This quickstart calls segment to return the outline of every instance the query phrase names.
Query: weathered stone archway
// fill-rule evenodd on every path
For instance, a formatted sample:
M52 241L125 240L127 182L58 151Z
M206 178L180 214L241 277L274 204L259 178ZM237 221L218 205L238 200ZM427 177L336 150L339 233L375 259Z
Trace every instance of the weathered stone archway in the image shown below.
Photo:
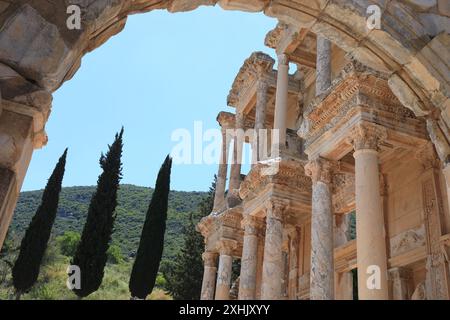
M373 68L391 73L389 83L392 90L404 105L414 111L416 116L429 116L429 130L441 159L445 162L450 154L450 99L450 35L450 10L448 1L439 0L231 0L69 0L50 2L35 0L0 0L0 208L0 248L4 239L24 176L34 148L42 147L46 142L45 125L50 113L52 93L75 74L80 65L83 55L96 48L123 29L128 15L162 9L172 12L191 11L202 5L218 5L227 10L239 10L253 12L263 12L267 15L296 26L306 28L329 39L343 49L350 55ZM82 9L82 30L68 30L66 25L67 7L71 4L78 4ZM381 29L369 30L366 25L368 5L378 5L381 10Z

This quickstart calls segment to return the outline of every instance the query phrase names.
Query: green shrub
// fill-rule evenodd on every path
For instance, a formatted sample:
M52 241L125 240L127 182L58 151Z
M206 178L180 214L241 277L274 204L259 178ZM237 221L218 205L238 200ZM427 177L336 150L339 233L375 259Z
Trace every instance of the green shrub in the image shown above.
M62 254L66 256L71 257L75 254L76 249L81 238L80 233L72 231L65 231L64 234L56 238L59 247Z

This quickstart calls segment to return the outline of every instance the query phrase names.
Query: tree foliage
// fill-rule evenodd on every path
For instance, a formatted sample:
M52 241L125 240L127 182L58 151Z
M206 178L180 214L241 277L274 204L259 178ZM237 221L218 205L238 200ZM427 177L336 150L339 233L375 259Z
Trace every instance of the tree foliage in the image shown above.
M67 153L67 148L60 158L47 184L42 197L41 204L37 210L22 240L19 254L12 270L13 284L18 295L27 291L34 285L38 277L42 260L44 256L51 233L52 227L56 217L62 181L64 176Z
M202 235L196 230L196 226L200 219L210 214L213 208L216 180L215 179L206 197L200 204L196 212L190 214L189 224L184 227L184 243L182 248L176 259L165 267L164 273L167 280L167 289L176 300L199 300L200 296L203 276L203 267L202 254L204 250L204 241Z
M117 195L122 174L122 164L121 160L123 147L123 127L121 132L116 134L114 143L110 146L106 155L101 155L100 160L100 164L103 171L99 177L96 190L90 202L86 222L84 226L80 242L72 261L72 265L79 266L81 273L81 289L74 288L73 290L78 297L85 297L94 292L100 287L104 274L104 270L107 260L107 252L109 247L114 224L116 216L115 212L117 205Z
M142 232L139 246L130 279L129 285L130 293L133 298L145 299L153 290L157 276L163 252L164 244L170 187L170 182L172 159L167 156L158 174L155 189L147 213Z

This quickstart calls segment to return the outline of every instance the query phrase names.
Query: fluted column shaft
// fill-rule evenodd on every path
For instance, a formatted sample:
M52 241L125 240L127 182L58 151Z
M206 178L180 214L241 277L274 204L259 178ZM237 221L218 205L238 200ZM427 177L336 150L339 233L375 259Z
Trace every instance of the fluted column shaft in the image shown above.
M334 243L333 228L334 224L331 203L331 192L330 188L332 164L328 161L323 159L318 159L309 162L305 167L305 171L312 179L312 204L311 227L311 260L310 283L310 296L311 300L334 300Z
M228 159L230 139L227 134L227 129L222 127L222 146L219 166L215 194L214 203L214 207L213 212L219 211L224 205L226 184L228 167Z
M284 148L286 141L286 124L287 120L288 98L289 72L289 59L287 55L283 54L278 56L278 68L277 79L276 100L275 104L274 125L274 133L272 137L272 157L279 154L280 150Z
M201 296L201 300L214 300L217 268L217 253L209 252L205 252L202 256L204 263L204 272L202 286Z
M331 83L331 42L325 38L321 36L317 36L317 50L316 73L316 96L318 96L326 91L330 87Z
M375 127L364 125L359 125L353 130L352 137L355 150L354 155L355 160L356 216L357 246L358 282L358 295L360 300L384 300L388 298L387 262L385 238L384 218L382 208L382 201L380 193L379 170L379 160L377 148L379 140L383 137L383 132Z
M238 299L241 300L254 300L256 296L256 278L257 264L258 242L258 230L259 226L255 217L247 216L242 223L245 231L244 232L243 249L241 263L239 294Z
M283 215L286 205L274 202L269 202L267 206L265 242L263 266L262 285L261 300L280 300L282 296L283 261L282 256L283 232Z

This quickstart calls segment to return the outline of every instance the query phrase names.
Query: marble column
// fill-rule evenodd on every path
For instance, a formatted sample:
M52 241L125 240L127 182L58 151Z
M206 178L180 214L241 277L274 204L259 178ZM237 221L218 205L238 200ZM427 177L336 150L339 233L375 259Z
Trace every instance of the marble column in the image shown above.
M353 275L351 271L347 272L335 273L335 300L353 300ZM335 215L334 242L335 249L339 247L346 244L349 240L349 214L342 215Z
M228 158L229 150L230 138L227 133L227 128L222 127L221 132L222 130L222 146L219 166L214 201L213 212L217 212L224 208L225 194L227 176L228 166Z
M213 252L204 252L202 256L204 263L204 272L201 293L201 300L213 300L215 293L216 276L217 270L217 253Z
M353 144L355 150L354 154L355 162L355 185L357 245L358 285L358 295L360 300L388 300L387 257L386 251L384 219L382 208L382 201L380 193L380 180L378 148L378 144L379 140L384 138L386 134L382 129L373 125L365 124L358 124L352 131L350 140Z
M233 160L231 166L230 175L229 192L229 196L235 196L240 186L241 178L241 173L242 153L244 141L244 127L245 119L243 113L239 113L236 115L235 130L235 134L233 138Z
M30 162L34 148L37 144L34 141L39 137L33 137L33 119L31 116L14 112L4 106L0 116L0 250L3 244L16 206L22 184ZM24 106L23 109L30 109L30 107Z
M232 253L236 246L236 241L230 240L221 240L218 247L220 255L219 258L219 266L217 276L216 292L215 296L215 300L229 300L229 295L231 287L232 265L233 260Z
M331 162L323 159L316 159L308 163L305 167L305 173L311 177L312 181L312 204L311 227L311 249L310 296L311 300L334 300L334 245L333 232L334 220L331 203L331 177L333 166Z
M256 297L256 277L257 265L258 243L259 224L256 218L252 216L248 216L243 219L242 224L244 231L243 249L241 263L239 294L238 299L241 300L254 300Z
M289 261L288 284L288 298L291 300L296 300L297 294L297 285L299 272L298 267L298 262L299 240L299 232L295 226L291 226L291 229L289 233Z
M275 201L269 201L266 206L266 223L265 242L263 266L262 285L261 300L280 300L282 297L283 259L282 255L283 235L283 226L284 212L287 206L286 203Z
M401 267L398 267L389 269L389 279L391 283L392 292L391 293L392 300L409 300L413 293L412 286L412 282L413 276L411 270L407 268Z
M286 141L286 124L287 120L288 98L289 72L289 59L286 54L282 54L278 56L277 88L276 91L275 111L274 118L274 131L272 137L272 148L271 157L279 156L280 151L284 148Z
M268 99L268 91L269 85L267 81L263 79L260 79L257 84L256 99L256 111L255 120L255 136L254 141L253 150L255 157L253 160L253 164L255 164L259 161L263 160L267 155L267 137L265 129L267 101Z
M445 181L446 188L447 200L449 211L450 209L450 163L446 164L442 170L442 171Z
M318 35L317 38L317 50L316 73L316 96L318 96L325 92L331 85L331 42L325 38Z

